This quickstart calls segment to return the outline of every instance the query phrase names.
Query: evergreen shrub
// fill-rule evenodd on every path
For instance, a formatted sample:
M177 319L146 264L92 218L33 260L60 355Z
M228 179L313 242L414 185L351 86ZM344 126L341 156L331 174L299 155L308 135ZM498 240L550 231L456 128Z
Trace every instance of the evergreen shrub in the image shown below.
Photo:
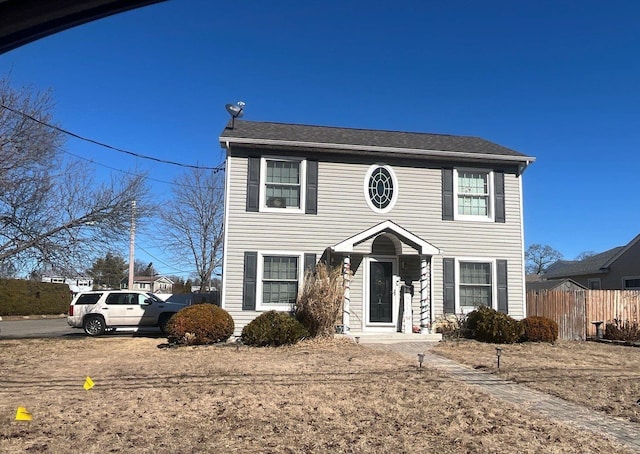
M192 306L188 306L182 309L171 318L166 326L166 331L168 340L170 344L193 345L201 345L212 344L226 341L232 336L235 327L233 319L226 310L212 304L197 304Z
M558 337L558 325L555 321L545 317L535 316L524 318L521 322L523 329L523 334L520 340L522 342L545 342L552 343L556 341Z
M297 320L288 313L275 311L270 311L262 314L253 320L243 328L241 336L242 342L246 345L262 347L265 346L277 346L293 344L309 336L308 330Z
M68 284L63 284L45 283L31 280L9 279L0 279L0 316L20 316L39 315L62 314L67 313L71 300L71 294Z
M497 311L491 308L483 306L469 313L467 317L467 329L470 337L482 342L495 343L515 343L522 337L523 331L522 325L516 320L506 314Z

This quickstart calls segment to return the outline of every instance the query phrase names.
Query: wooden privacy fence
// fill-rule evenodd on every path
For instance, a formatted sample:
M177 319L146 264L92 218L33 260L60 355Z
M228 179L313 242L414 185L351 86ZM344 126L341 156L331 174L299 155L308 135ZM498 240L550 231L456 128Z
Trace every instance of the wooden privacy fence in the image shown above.
M527 316L542 316L557 321L559 329L559 338L565 340L586 340L587 336L595 336L596 330L592 322L597 321L609 322L615 319L633 321L640 321L640 291L618 290L590 290L566 291L529 290L527 294Z

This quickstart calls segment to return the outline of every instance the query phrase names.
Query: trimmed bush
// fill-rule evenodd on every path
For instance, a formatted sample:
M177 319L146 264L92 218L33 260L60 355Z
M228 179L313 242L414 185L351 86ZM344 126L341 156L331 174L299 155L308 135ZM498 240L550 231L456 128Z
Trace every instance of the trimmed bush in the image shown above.
M640 341L640 327L637 321L634 321L614 319L613 321L606 323L605 330L603 337L606 339L611 340L634 342Z
M470 337L482 342L495 343L515 343L522 337L523 331L522 325L516 320L506 314L497 311L488 307L481 307L468 314L467 319L467 328Z
M524 331L520 342L547 342L552 343L556 341L558 337L558 325L555 321L545 317L535 316L524 318L521 322Z
M54 314L62 314L67 312L71 301L71 293L68 285L64 284L43 283L29 280L9 279L0 279L0 316L20 316Z
M167 324L166 329L168 341L173 344L190 345L201 345L212 344L225 341L229 339L233 333L235 325L232 318L226 310L212 304L197 304L182 309L171 318Z
M286 312L270 311L262 314L245 326L242 331L241 337L243 344L254 346L276 346L294 344L306 337L310 335L305 327L297 320Z
M344 291L342 283L343 277L341 267L329 268L323 263L319 263L314 270L305 272L304 284L296 305L296 317L307 329L312 337L329 337L335 335L335 326L341 313Z

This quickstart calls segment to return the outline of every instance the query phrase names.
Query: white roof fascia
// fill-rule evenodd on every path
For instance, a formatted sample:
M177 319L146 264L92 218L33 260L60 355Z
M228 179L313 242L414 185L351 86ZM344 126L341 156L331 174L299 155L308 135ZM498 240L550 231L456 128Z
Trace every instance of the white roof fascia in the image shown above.
M362 151L381 152L402 153L420 156L425 156L445 158L461 158L497 160L512 162L524 162L526 166L535 161L535 157L525 156L517 156L494 154L461 152L457 151L425 150L420 149L393 147L386 147L361 145L308 142L265 139L237 138L220 137L220 142L226 145L233 144L261 145L272 146L301 147L330 149L352 151Z
M353 247L358 244L380 233L387 231L391 231L402 239L407 240L419 246L418 252L422 255L440 255L439 249L389 220L387 220L359 233L331 247L331 250L335 252L349 253L353 252Z

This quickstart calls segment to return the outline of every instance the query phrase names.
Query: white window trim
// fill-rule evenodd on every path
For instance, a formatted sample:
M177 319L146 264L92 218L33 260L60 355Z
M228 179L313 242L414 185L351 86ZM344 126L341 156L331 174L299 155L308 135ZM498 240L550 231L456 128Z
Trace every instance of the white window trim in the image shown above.
M279 251L260 251L257 253L256 306L256 311L267 311L271 310L282 311L290 311L294 308L292 304L279 305L267 304L263 304L263 283L264 261L264 256L273 256L294 257L298 257L298 292L303 284L304 270L304 253L297 251Z
M601 278L589 278L587 281L587 288L590 289L591 289L591 284L592 282L596 282L599 284L599 288L596 290L600 290L602 287ZM626 278L623 278L623 286L624 284L624 279Z
M378 163L370 166L365 175L363 186L364 196L367 204L371 210L377 213L382 214L390 212L394 207L397 201L399 190L398 180L394 171L390 166ZM381 167L385 169L389 172L391 177L393 186L393 193L389 205L383 209L377 208L371 201L369 194L369 181L374 171Z
M623 276L622 279L622 289L627 290L640 290L640 288L638 287L628 287L625 285L625 281L628 279L640 279L640 275L635 275L637 276Z
M453 168L453 202L454 220L472 221L479 222L495 222L495 202L494 179L493 171L480 168ZM487 184L489 192L488 216L462 215L458 213L458 171L482 173L487 174Z
M305 213L306 193L306 159L293 157L271 156L261 156L260 171L260 186L259 190L260 204L260 212L266 212L289 213ZM300 165L300 207L292 207L280 208L268 207L266 203L266 185L267 163L270 160L277 161L298 162Z
M473 311L476 308L468 307L462 308L460 302L460 262L484 263L483 264L489 263L491 266L491 308L497 311L497 275L496 258L468 257L457 257L455 260L455 274L454 278L455 286L455 314L466 314Z

